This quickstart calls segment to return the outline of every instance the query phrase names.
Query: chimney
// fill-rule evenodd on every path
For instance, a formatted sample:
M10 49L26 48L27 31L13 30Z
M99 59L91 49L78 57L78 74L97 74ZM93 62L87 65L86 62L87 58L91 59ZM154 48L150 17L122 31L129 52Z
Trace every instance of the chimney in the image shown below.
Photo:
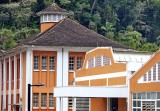
M55 3L52 4L52 5L41 11L37 13L40 17L41 28L41 32L45 32L47 30L51 27L55 25L60 21L63 19L67 18L68 14L69 13L65 10L61 8Z

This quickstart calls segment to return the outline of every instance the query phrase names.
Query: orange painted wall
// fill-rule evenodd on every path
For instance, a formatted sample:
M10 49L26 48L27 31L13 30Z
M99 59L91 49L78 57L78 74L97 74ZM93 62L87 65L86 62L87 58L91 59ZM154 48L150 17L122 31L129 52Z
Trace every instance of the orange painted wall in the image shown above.
M76 84L74 85L79 86L89 86L89 81L79 81L81 82L76 82Z
M106 86L107 84L107 80L105 79L98 79L94 80L91 80L90 83L91 86Z
M44 32L48 29L55 25L57 23L49 22L47 23L41 23L41 32Z
M86 54L86 55L83 67L82 69L77 71L76 73L76 77L81 77L95 75L100 74L98 75L103 74L112 73L126 71L126 64L124 63L114 63L114 61L111 49L107 48L103 49L98 49ZM87 69L86 67L87 63L88 60L94 57L96 57L97 56L109 56L111 61L111 65L98 67L90 68Z
M153 58L138 71L130 80L130 92L158 92L160 91L160 87L158 86L160 86L160 82L155 82L143 83L139 83L138 85L138 79L142 77L146 72L158 62L159 62L160 58L160 51L158 52L157 52Z
M39 70L35 70L35 72L33 69L33 84L42 83L46 84L45 85L41 87L32 87L32 93L38 93L39 95L39 109L33 109L33 111L53 111L56 109L49 109L49 93L53 93L53 90L56 85L56 64L57 52L53 51L33 51L33 56L39 56ZM42 93L46 93L47 95L47 105L46 109L41 108L41 95ZM47 70L42 70L42 56L47 56ZM50 61L49 60L50 56L54 56L54 67L55 65L54 70L49 70L49 65ZM56 103L54 102L55 103L54 106L56 106Z
M91 102L90 105L91 103L90 109L91 107L91 111L107 111L107 98L91 98L90 101Z
M114 78L108 78L108 86L117 85L126 85L126 76L122 77L118 77Z
M127 107L126 98L118 98L118 111L127 111Z

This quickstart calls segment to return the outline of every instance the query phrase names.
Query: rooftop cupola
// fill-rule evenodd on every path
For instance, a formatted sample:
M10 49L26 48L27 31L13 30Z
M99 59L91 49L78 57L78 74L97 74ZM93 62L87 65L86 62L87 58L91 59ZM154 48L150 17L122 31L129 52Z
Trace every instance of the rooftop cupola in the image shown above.
M52 5L43 10L39 12L38 13L39 17L40 15L41 28L41 32L44 32L45 31L56 24L57 23L63 19L67 18L68 12L65 10L61 8L55 3L52 4Z

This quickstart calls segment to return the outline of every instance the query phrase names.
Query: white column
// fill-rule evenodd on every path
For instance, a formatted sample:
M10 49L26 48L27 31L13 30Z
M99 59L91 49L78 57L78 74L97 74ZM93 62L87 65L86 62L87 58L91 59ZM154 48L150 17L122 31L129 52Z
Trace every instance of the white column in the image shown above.
M20 94L20 98L22 98L22 93L23 79L23 57L21 52L20 54L20 91L19 89ZM23 101L20 101L20 104L23 104L21 102Z
M13 104L16 104L16 97L17 83L17 58L15 54L14 56L14 91Z
M4 58L3 71L3 83L4 81L3 86L3 110L6 109L6 60Z
M63 61L62 59L63 66L63 70L62 68L63 72L62 76L63 78L63 86L68 86L68 62L69 54L67 50L62 50L63 53L62 54L63 59L62 57ZM68 111L68 98L62 98L63 108L63 110L61 111Z
M12 83L11 76L12 78L11 70L11 66L12 64L10 56L9 59L9 87L8 100L8 104L11 104L11 81ZM11 105L8 105L8 111L11 111Z
M62 86L68 86L68 51L63 49L62 47L62 50L57 51L57 87ZM56 110L59 111L68 111L68 98L56 98L57 103L56 106Z
M62 78L62 50L58 50L60 51L57 51L57 73L56 78L57 76L56 81L57 79L56 84L57 87L62 86L63 79ZM60 98L57 97L56 100L56 111L61 111L61 102Z
M26 50L26 104L25 111L29 110L28 109L28 98L27 100L28 96L28 84L32 84L32 69L33 65L32 61L33 55L33 51L32 50L28 50L27 52ZM30 105L31 107L29 108L32 108L32 93L31 94L31 99L30 97L31 102L30 100ZM31 92L32 92L32 88L31 87Z
M1 91L2 87L2 78L3 80L2 75L2 64L0 59L0 110L2 110L1 107L1 101L2 89Z

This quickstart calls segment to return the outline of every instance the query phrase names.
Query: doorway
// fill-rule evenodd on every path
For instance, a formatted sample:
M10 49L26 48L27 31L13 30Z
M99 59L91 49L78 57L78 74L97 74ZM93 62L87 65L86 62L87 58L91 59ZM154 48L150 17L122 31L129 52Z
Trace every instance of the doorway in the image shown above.
M111 98L110 101L110 111L118 111L118 98Z

